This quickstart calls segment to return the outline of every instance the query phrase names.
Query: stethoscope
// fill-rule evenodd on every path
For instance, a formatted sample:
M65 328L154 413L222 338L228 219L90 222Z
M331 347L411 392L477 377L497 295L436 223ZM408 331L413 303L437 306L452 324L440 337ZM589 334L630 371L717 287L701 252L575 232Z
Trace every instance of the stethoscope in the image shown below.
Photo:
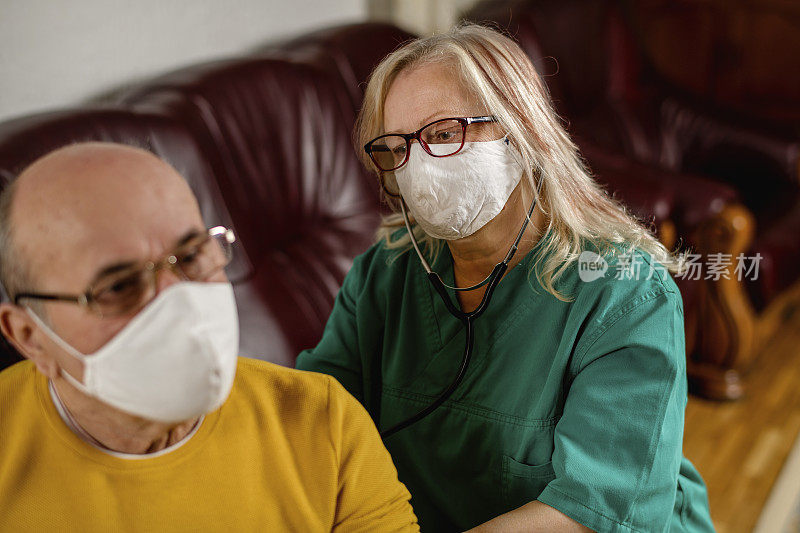
M534 211L538 194L538 189L527 215L515 240L504 259L494 267L491 273L482 281L472 286L464 288L450 286L444 283L439 275L433 271L429 264L422 254L410 224L404 199L400 198L400 205L404 222L414 248L427 274L429 280L451 314L464 324L466 333L466 344L460 367L453 381L431 404L412 416L381 432L380 437L384 439L414 424L429 415L444 403L453 393L463 379L470 363L474 342L474 322L487 308L496 287L506 271L511 260L517 251L518 247ZM451 298L446 289L450 289L454 291L470 291L483 287L487 287L480 303L472 312L464 313Z

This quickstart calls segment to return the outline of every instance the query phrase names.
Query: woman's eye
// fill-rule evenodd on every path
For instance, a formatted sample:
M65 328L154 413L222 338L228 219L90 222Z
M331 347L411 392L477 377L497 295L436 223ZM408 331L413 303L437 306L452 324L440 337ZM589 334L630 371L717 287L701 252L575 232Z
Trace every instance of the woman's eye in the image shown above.
M452 129L442 129L444 130L437 131L433 133L433 138L430 142L434 144L438 144L445 143L454 142L460 134L460 129L459 131Z

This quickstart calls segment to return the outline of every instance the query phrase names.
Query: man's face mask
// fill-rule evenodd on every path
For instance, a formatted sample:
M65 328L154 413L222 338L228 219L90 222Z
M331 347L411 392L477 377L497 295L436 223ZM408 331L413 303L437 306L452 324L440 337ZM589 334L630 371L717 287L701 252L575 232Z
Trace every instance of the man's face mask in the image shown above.
M83 384L62 370L64 378L84 393L125 412L151 420L172 423L188 420L217 409L224 402L231 390L236 370L239 338L237 310L231 284L226 282L195 282L188 281L174 284L165 289L108 342L93 354L83 354L63 340L29 309L28 313L45 333L64 350L84 363Z

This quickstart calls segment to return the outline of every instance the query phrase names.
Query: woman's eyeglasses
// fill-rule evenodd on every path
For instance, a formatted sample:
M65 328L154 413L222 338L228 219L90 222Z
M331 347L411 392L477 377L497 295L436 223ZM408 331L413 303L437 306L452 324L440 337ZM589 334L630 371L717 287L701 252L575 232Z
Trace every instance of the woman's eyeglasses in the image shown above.
M413 133L403 134L387 134L379 136L365 145L364 149L378 169L383 172L390 172L396 170L406 164L408 160L412 141L416 140L426 153L434 157L447 157L457 154L463 147L465 142L484 140L491 140L489 133L490 123L496 122L496 118L492 116L478 116L476 117L448 118L442 119L429 123ZM398 192L386 190L389 194L396 195Z
M49 301L60 301L77 304L103 317L121 316L135 312L153 299L157 291L157 272L163 268L169 269L182 279L188 281L206 281L227 266L232 258L232 246L236 239L232 231L222 226L217 226L197 235L157 262L148 262L103 275L90 285L83 294L75 295L53 294L26 292L17 294L14 298L15 305L26 299L35 299Z

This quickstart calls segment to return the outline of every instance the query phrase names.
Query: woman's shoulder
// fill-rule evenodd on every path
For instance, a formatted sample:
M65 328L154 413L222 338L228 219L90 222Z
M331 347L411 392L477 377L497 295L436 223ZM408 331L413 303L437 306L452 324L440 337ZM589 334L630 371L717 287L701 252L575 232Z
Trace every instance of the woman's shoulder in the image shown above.
M588 244L577 259L564 274L559 288L571 296L576 308L597 314L599 318L625 312L624 310L650 301L654 305L672 305L681 315L683 310L680 292L666 265L658 261L644 249L613 245L602 249Z
M348 277L356 277L362 280L381 281L388 281L394 278L404 277L409 266L409 259L414 253L412 247L392 247L385 239L381 239L372 245L364 252L356 257Z
M682 364L680 360L683 356L683 303L680 292L666 266L656 261L652 255L643 249L616 247L612 250L583 252L583 257L571 269L572 285L575 291L570 313L573 323L579 325L581 333L576 345L574 365L571 370L575 375L599 354L608 353L622 346L651 344L658 345L666 367L678 371Z

